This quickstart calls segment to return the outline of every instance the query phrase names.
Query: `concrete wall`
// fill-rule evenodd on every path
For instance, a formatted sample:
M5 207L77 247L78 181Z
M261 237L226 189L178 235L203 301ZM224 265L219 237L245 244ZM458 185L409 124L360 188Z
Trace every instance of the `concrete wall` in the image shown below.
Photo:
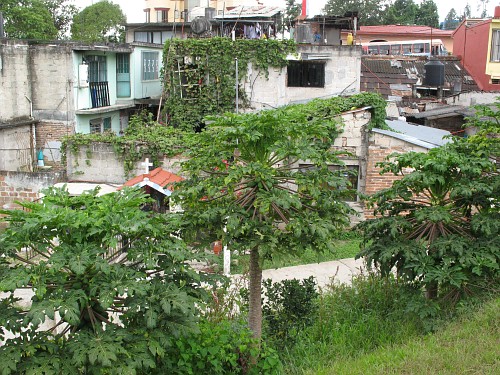
M38 199L41 191L42 190L59 182L65 181L65 177L64 173L44 172L31 173L27 172L22 172L0 171L0 208L8 208L12 206L14 201L32 201Z
M452 105L471 106L481 104L490 104L496 102L498 97L500 96L500 91L492 92L474 91L476 92L464 92L456 95L452 97L444 98L447 104Z
M31 78L33 81L32 99L33 103L33 116L41 122L48 122L52 123L57 122L65 125L72 129L74 126L74 106L73 85L76 79L73 67L71 46L63 45L32 45L30 48L30 66Z
M27 119L30 115L30 104L24 95L31 97L31 88L32 80L31 73L28 68L29 54L28 44L22 41L10 40L2 40L0 46L0 124L10 122L14 119L22 118Z
M282 106L293 103L298 103L317 98L325 98L347 93L352 94L360 92L361 48L357 46L331 46L309 45L298 45L298 53L321 54L325 59L316 61L325 61L325 84L324 88L306 87L287 87L287 69L270 69L268 79L250 66L246 77L241 80L250 102L252 110L268 109Z
M23 169L27 171L34 166L33 138L32 131L32 125L24 125L22 126L0 128L0 171L17 171Z
M127 175L124 166L124 162L115 152L112 145L103 143L94 143L87 147L81 148L77 156L69 152L67 156L67 173L69 181L94 182L104 182L114 184L122 184L133 177L145 173L145 166L140 165L144 160L138 161ZM179 162L184 159L178 158L168 158L164 157L160 165L165 169L176 174L180 174L180 167Z

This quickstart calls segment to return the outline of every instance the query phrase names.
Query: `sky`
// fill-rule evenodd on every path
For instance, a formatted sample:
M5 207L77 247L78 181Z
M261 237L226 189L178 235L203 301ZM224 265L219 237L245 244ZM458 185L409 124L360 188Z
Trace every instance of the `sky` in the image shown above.
M473 17L481 15L482 6L479 11L477 6L482 3L478 0L434 0L438 7L439 18L442 22L452 7L459 14L463 13L466 5L470 4ZM132 23L144 22L144 15L143 10L145 7L145 0L110 0L114 3L120 5L127 17L127 22ZM327 0L308 0L308 11L309 15L321 14L321 11ZM92 4L98 0L73 0L73 2L78 8L83 8ZM488 12L488 15L492 16L495 6L500 6L500 1L494 0L489 0L486 8ZM285 6L286 0L265 0L261 1L267 5ZM421 2L419 0L415 0L416 4Z

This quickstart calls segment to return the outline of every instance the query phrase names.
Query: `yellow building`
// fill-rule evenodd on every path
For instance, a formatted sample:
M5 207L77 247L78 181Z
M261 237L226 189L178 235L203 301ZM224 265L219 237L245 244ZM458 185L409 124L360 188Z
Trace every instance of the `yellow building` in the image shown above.
M222 14L225 10L229 10L241 5L252 6L263 5L263 1L259 2L255 0L174 0L144 0L144 13L145 15L144 22L149 23L160 23L190 21L197 16L205 16L205 8L211 8L215 15Z

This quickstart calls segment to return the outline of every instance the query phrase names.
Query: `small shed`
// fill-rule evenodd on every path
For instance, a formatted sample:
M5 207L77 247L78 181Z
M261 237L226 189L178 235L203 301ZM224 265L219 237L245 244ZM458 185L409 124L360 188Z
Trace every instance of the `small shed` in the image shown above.
M135 177L126 182L120 189L127 186L130 187L136 187L141 188L153 199L153 203L151 205L144 207L144 209L162 213L173 211L168 198L172 193L174 188L174 184L184 180L184 178L158 167L158 168L152 170L148 173L142 174Z

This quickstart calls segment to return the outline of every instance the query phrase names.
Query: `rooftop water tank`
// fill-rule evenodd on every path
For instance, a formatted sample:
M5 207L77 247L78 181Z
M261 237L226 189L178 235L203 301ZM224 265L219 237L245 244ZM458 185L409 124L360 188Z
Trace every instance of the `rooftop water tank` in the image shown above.
M444 69L445 68L444 64L436 60L432 60L424 65L425 72L424 77L424 82L423 82L425 86L435 86L439 87L444 85L445 74Z

